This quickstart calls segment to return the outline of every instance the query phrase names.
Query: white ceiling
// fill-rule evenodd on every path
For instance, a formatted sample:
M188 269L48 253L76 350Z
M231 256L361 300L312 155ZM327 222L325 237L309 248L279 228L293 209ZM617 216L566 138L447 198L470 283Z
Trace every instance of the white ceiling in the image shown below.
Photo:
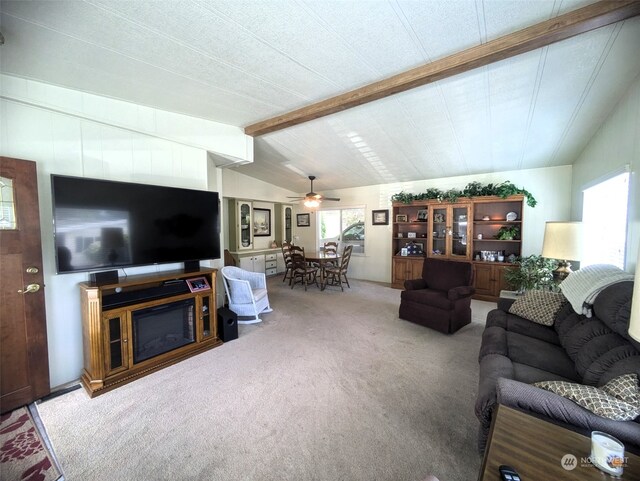
M6 40L0 51L2 72L242 127L344 92L590 4L590 0L313 0L158 0L1 1L0 29ZM315 191L467 174L571 164L640 71L640 16L526 54L362 106L257 138L254 164L237 167L240 172L295 191L306 192L309 182L284 165L288 163L306 174L316 174Z

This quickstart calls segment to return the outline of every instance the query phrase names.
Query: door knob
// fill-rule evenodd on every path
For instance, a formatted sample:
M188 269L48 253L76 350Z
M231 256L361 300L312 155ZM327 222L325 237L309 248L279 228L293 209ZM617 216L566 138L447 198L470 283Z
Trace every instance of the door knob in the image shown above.
M39 269L37 267L33 266L26 268L26 272L30 274L35 274L39 272Z
M24 294L32 292L36 292L40 290L40 285L36 283L32 283L34 284L30 284L23 289L25 290L20 289L19 291L18 289L18 293Z

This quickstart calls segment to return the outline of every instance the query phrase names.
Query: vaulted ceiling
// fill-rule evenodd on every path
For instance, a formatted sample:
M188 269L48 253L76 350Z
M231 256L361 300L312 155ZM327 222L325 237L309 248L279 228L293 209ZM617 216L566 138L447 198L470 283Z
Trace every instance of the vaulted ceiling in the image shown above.
M252 0L135 0L1 1L0 29L6 41L0 49L0 70L5 73L242 127L340 94L489 41L592 3L587 0ZM304 192L309 188L305 175L317 175L316 191L358 186L508 170L571 164L640 72L640 17L634 17L548 46L334 114L255 138L255 162L236 168L243 173L295 191Z

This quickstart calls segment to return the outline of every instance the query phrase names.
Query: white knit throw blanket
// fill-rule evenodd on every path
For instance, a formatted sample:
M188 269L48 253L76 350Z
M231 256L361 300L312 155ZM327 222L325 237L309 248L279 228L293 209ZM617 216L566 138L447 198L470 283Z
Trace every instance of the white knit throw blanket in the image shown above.
M575 312L590 317L592 316L592 306L595 299L602 290L610 285L625 281L632 281L634 276L629 274L615 266L604 264L597 264L582 268L577 271L570 274L559 286L563 294L571 304Z

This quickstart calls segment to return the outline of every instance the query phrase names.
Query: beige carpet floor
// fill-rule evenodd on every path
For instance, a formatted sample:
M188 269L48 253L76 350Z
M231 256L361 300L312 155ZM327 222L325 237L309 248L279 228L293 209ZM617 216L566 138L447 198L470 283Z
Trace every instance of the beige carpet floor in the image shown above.
M195 480L334 481L419 481L431 473L443 481L475 481L481 460L475 449L478 424L473 412L478 372L477 358L486 311L495 304L473 301L474 322L451 336L400 320L397 316L400 291L371 282L351 281L352 289L320 291L314 287L305 292L299 286L292 290L277 278L270 278L269 293L274 312L263 316L263 324L240 326L240 338L93 399L80 389L37 405L67 481Z

